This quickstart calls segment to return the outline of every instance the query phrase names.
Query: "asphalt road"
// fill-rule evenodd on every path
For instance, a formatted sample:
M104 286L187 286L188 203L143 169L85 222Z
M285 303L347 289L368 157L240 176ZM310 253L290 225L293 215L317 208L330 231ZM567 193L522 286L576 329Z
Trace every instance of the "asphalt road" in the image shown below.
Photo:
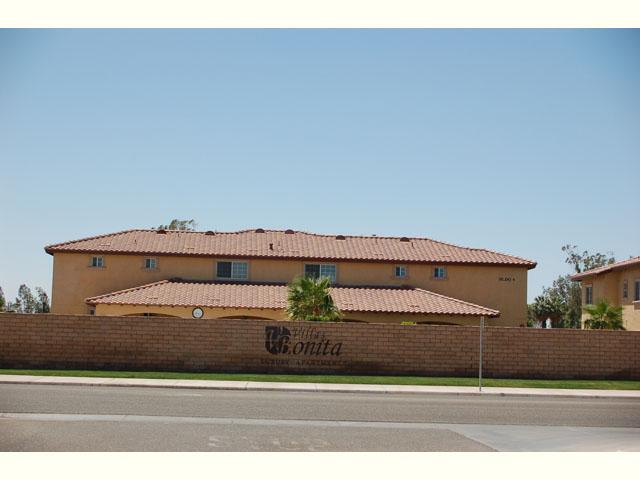
M163 388L96 387L34 385L0 385L0 450L7 451L493 451L640 451L640 401L633 399L594 399L551 397L513 397L449 395L328 393L203 390Z

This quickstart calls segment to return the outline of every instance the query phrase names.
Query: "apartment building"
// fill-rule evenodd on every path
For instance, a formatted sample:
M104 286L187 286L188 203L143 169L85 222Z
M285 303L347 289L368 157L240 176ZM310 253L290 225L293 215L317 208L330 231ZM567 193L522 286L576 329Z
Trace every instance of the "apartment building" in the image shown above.
M45 246L45 251L53 257L52 313L191 317L207 319L243 318L286 319L287 284L300 275L331 278L331 295L347 321L379 323L407 322L473 325L484 315L495 326L526 326L527 272L537 264L530 260L485 249L462 247L426 238L326 235L290 230L267 230L258 228L234 232L151 230L130 230Z

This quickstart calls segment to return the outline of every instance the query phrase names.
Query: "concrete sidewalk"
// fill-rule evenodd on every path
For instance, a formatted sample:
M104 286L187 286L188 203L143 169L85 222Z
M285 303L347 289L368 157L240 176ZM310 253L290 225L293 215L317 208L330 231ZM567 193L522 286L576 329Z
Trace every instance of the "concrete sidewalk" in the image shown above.
M267 391L329 392L388 393L475 395L520 396L545 396L603 398L631 398L640 399L640 390L608 390L520 388L483 387L481 393L477 387L389 385L306 383L261 382L232 381L190 380L118 378L75 377L13 375L0 375L0 384L74 385L79 386L110 386L133 387L178 388L205 389Z

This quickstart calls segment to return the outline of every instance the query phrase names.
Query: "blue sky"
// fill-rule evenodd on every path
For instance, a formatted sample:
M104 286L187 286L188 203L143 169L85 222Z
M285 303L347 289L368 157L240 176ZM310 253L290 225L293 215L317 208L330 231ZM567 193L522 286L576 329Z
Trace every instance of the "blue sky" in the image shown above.
M288 228L327 233L424 236L466 246L482 247L530 258L539 263L529 276L529 299L567 270L560 247L568 242L592 251L613 251L620 260L640 253L639 192L640 142L640 30L4 30L0 32L0 283L7 297L15 297L20 282L50 290L52 259L42 248L47 244L130 228L155 226L175 218L195 218L201 229Z

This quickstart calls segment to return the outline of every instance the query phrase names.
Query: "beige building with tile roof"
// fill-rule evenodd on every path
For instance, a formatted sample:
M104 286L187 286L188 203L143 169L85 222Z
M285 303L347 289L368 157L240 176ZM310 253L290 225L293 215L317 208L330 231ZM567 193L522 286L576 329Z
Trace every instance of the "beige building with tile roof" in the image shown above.
M67 313L107 315L168 315L177 317L228 318L248 317L285 320L286 284L299 275L330 277L332 283L331 293L345 320L382 323L413 321L420 323L477 324L480 316L490 317L493 325L521 326L526 324L527 272L537 264L529 260L484 249L468 248L423 238L329 235L322 235L289 230L284 231L257 229L234 232L204 232L149 230L131 230L52 245L44 249L54 257L52 300L52 313Z
M628 330L640 330L640 256L576 274L572 276L572 280L581 282L583 304L594 304L604 299L615 305L623 306L623 326ZM582 322L586 319L587 315L583 313Z

